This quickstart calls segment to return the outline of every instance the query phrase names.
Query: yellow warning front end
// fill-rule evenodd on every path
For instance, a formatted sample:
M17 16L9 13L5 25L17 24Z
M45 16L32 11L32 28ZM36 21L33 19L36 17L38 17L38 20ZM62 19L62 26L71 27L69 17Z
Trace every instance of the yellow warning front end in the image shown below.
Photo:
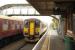
M24 27L23 31L24 33L28 33L28 28Z
M35 22L31 21L30 24L30 35L32 35L33 37L34 33Z

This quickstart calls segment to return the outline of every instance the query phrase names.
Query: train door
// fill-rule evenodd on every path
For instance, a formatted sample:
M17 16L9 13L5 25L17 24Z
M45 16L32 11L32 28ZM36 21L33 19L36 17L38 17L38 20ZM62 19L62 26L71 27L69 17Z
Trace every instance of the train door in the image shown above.
M2 33L2 27L3 19L0 19L0 41L1 39L3 34Z
M9 36L9 31L8 33L9 29L9 25L8 27L9 24L7 19L3 19L2 28L2 33L3 31L2 36L5 37Z

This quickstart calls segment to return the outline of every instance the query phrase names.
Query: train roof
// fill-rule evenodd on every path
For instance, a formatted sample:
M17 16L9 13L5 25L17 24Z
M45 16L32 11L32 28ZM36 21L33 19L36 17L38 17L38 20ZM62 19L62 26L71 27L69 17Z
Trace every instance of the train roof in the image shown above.
M21 18L15 17L8 16L2 15L0 15L1 20L2 19L6 19L11 20L23 21Z

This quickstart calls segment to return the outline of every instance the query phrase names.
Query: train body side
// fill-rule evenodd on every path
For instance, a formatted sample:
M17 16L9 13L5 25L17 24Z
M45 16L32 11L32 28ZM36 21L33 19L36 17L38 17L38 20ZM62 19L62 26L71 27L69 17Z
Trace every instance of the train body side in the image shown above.
M23 35L23 30L22 32L23 28L23 21L16 20L12 19L9 19L12 17L8 18L7 16L7 18L3 17L0 17L0 47L5 43L9 42L7 41L12 41L13 39L13 41L22 36L17 36L19 35Z

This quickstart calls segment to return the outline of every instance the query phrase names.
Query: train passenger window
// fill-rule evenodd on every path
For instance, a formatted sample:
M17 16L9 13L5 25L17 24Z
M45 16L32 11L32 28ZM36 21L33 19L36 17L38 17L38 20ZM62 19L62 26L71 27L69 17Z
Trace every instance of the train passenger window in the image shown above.
M25 21L24 25L27 29L29 26L29 22L27 21Z
M16 28L19 29L20 27L19 23L17 21L16 23Z
M4 19L6 20L3 20L3 23L2 28L4 31L8 30L8 20Z
M40 25L40 21L36 20L35 23L36 27L39 27Z
M15 30L15 24L13 20L13 23L11 25L11 29L14 30Z

